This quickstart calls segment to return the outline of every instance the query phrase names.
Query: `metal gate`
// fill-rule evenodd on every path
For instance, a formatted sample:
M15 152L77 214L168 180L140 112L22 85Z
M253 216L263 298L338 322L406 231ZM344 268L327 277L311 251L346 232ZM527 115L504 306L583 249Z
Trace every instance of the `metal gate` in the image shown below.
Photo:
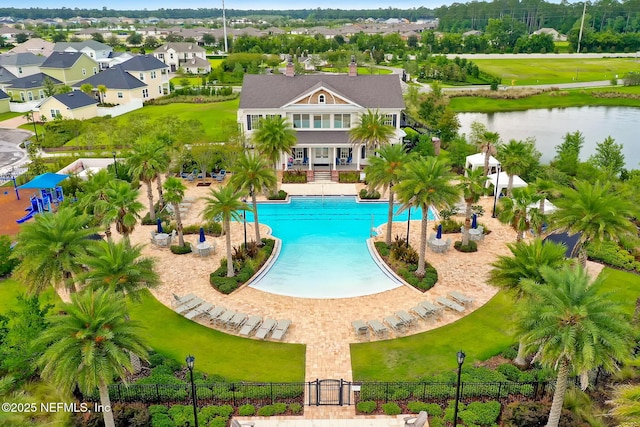
M318 406L323 405L333 405L337 406L350 405L351 399L351 383L343 380L329 379L320 380L318 379L308 383L307 400L309 405L314 405Z

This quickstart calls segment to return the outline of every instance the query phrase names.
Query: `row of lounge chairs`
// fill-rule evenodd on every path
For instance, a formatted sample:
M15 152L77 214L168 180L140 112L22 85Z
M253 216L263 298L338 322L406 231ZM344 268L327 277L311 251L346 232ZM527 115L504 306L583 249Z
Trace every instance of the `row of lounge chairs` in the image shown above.
M182 297L174 296L173 307L174 311L191 320L198 318L203 318L209 321L213 325L239 334L239 335L248 337L255 333L255 338L264 339L270 338L276 340L281 340L287 332L292 322L288 319L276 320L268 318L263 319L261 316L251 315L228 309L222 306L216 306L199 298L193 294L189 294Z
M180 174L181 178L185 179L188 181L192 182L196 179L204 179L208 176L206 172L199 172L196 168L192 173L181 172ZM210 177L215 180L219 182L223 182L225 178L226 174L226 170L223 169L218 172L217 173L213 171L210 173Z

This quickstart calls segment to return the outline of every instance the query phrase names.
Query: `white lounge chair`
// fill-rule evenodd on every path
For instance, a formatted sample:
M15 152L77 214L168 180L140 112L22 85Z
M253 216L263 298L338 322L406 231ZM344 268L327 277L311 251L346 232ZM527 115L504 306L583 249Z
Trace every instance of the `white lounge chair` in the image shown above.
M175 307L183 304L195 298L196 298L196 294L191 293L184 296L180 297L179 297L175 294L173 294L172 307Z
M287 319L283 319L285 320L279 320L272 334L271 338L277 340L281 340L288 330L289 326L291 325L291 321Z
M218 318L228 310L224 307L220 306L216 306L214 309L209 312L208 311L208 316L211 322L215 323Z
M221 326L227 327L232 318L237 314L234 310L227 310L217 318L214 322Z
M241 327L247 319L248 316L246 314L238 312L230 319L227 325L229 329L237 329Z
M428 418L428 413L425 411L420 411L418 415L413 417L405 417L404 419L405 423L404 424L405 426L418 427L423 427L426 425Z
M424 306L420 305L417 305L413 307L409 310L418 315L421 319L425 320L434 314L434 313L427 310Z
M395 315L402 321L404 325L408 327L412 326L415 320L415 319L412 315L407 312L403 310L398 310L400 311L395 312Z
M434 315L440 316L441 315L443 311L443 307L432 303L426 300L419 303L422 306L429 312Z
M369 333L369 329L365 322L361 320L357 320L352 322L352 325L354 329L355 334L359 337L361 336L368 337Z
M199 306L184 314L184 317L190 320L194 319L205 314L209 311L214 308L214 305L208 302L205 302L205 303Z
M397 317L392 315L384 317L384 321L396 332L401 332L403 327L405 326L403 321Z
M469 297L457 291L451 291L446 295L456 302L461 304L465 306L472 306L475 298Z
M204 303L204 301L197 297L191 300L190 300L175 308L174 307L174 311L178 313L183 315L187 312Z
M379 321L374 319L367 322L372 330L376 335L381 336L385 335L388 333L388 329Z
M465 307L459 304L444 297L437 297L436 300L437 303L445 307L457 312L462 313L465 311Z
M275 327L277 323L274 319L267 318L258 329L255 335L255 337L261 339L265 339L268 335Z
M244 336L248 336L261 324L262 320L262 316L251 315L245 322L239 332L240 335Z

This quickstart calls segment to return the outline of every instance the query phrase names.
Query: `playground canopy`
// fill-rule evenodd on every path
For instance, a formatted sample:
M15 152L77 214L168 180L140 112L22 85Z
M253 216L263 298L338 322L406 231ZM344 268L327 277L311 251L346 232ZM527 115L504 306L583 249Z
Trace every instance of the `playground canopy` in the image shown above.
M44 189L55 188L57 184L68 177L68 175L62 174L57 174L49 172L49 173L42 174L37 176L29 182L18 187L18 189Z

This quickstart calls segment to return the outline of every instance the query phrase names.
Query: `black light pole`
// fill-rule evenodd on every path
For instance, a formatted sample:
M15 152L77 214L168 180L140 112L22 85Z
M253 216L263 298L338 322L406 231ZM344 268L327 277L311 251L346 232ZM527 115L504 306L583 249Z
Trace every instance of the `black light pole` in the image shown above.
M409 246L409 236L410 230L411 212L411 208L409 208L408 212L407 231L407 238L406 243L407 249Z
M117 163L116 156L116 152L114 151L112 151L112 154L114 162L115 173L116 179L118 176Z
M454 409L453 422L453 427L457 426L458 412L458 408L460 396L461 380L461 369L465 359L465 353L461 350L457 352L457 358L458 368L457 377L456 396Z
M190 379L192 391L192 398L194 415L195 427L198 427L197 406L197 401L196 390L193 378L193 372L195 357L191 355L186 357L186 361L188 368L190 372Z
M247 248L247 236L246 217L246 209L244 209L243 212L243 217L244 237L244 245L245 251ZM241 200L246 204L247 201L245 197Z
M31 114L31 118L34 128L35 137L37 142L39 142L39 136L38 138L37 128L34 115L34 111L31 111L30 114Z
M500 170L500 165L498 165L497 168L496 184L494 190L494 200L492 218L496 218L496 208L498 197L499 179L501 171Z

